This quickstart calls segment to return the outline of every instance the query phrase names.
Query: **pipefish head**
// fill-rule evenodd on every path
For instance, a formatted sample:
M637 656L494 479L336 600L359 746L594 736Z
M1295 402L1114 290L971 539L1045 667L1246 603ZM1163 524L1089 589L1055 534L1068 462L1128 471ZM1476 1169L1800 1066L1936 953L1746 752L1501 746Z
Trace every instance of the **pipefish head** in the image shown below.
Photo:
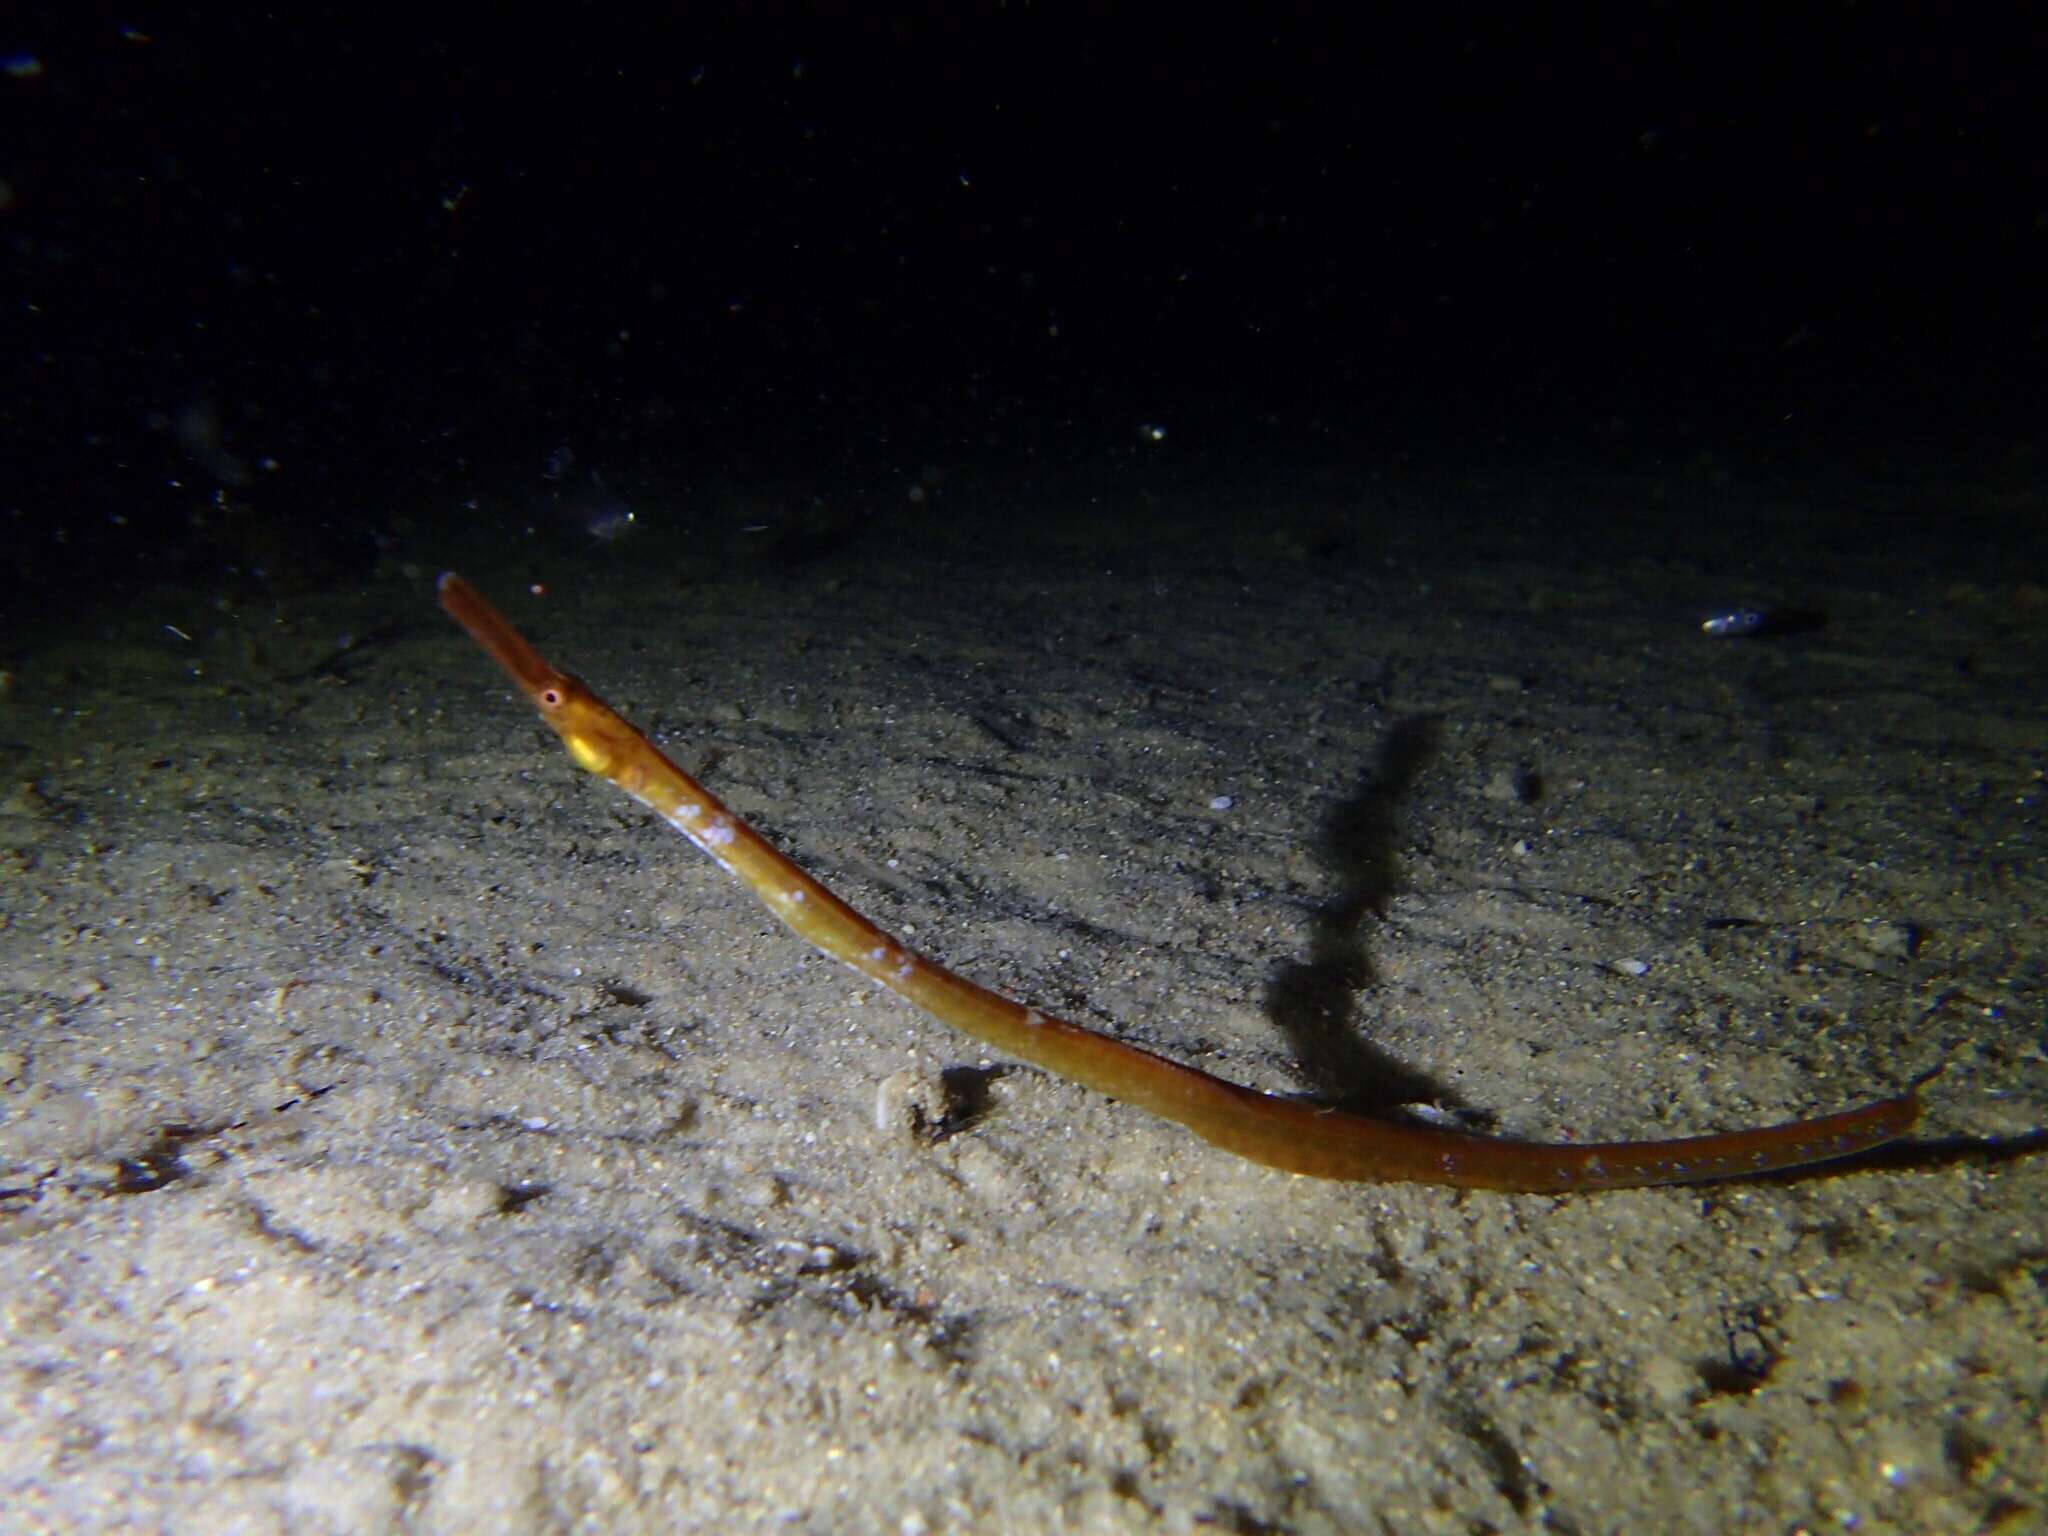
M440 578L439 593L442 606L497 663L556 733L580 767L614 779L645 742L638 731L595 696L580 680L548 663L516 628L461 578L451 571Z
M578 679L569 674L559 673L532 698L544 721L556 732L578 766L636 792L627 780L631 765L644 759L650 749L642 734L598 698Z

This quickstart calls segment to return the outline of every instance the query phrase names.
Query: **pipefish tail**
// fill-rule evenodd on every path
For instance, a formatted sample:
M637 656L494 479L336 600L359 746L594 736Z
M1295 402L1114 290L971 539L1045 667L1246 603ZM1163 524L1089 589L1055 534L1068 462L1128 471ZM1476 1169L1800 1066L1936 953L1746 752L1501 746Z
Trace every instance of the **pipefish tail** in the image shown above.
M451 571L439 579L440 604L509 675L581 767L608 780L660 817L745 884L796 934L946 1024L994 1049L1178 1123L1211 1143L1259 1164L1310 1176L1350 1181L1400 1181L1508 1191L1565 1192L1728 1179L1837 1160L1898 1139L1916 1125L1922 1077L1898 1096L1818 1118L1691 1138L1586 1144L1518 1142L1377 1120L1246 1088L1008 999L949 970L890 935L793 863L574 677L552 666L468 584Z

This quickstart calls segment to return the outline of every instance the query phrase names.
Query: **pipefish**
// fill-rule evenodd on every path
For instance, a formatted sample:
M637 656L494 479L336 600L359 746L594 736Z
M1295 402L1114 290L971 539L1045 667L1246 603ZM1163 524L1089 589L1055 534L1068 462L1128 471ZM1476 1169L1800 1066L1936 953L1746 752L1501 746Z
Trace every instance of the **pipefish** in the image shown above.
M890 935L792 862L574 677L555 668L465 581L450 571L439 579L440 604L507 673L580 766L626 791L739 879L800 937L941 1021L994 1049L1185 1126L1204 1140L1254 1162L1303 1175L1350 1181L1399 1181L1508 1191L1566 1192L1738 1178L1844 1158L1902 1137L1917 1123L1922 1076L1900 1095L1830 1115L1750 1129L1685 1138L1589 1144L1520 1142L1374 1119L1244 1087L1006 998L951 971Z

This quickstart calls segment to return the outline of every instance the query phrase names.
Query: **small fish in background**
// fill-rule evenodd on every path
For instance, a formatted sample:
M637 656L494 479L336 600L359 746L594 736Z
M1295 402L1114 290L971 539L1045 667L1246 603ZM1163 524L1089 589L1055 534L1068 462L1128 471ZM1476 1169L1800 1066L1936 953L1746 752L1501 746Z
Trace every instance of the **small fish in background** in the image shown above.
M1745 638L1763 633L1768 628L1768 617L1762 610L1750 608L1734 608L1714 614L1703 621L1701 627L1703 633L1710 638Z
M640 524L630 504L607 484L601 473L591 468L579 470L573 449L564 443L545 455L541 477L558 487L552 498L559 516L593 542L612 544L638 530Z
M188 404L170 423L176 439L187 455L223 487L240 488L249 485L254 477L247 463L226 448L220 411L216 403L206 398Z
M1738 639L1776 637L1810 633L1824 628L1827 622L1826 615L1816 610L1790 607L1772 607L1764 608L1743 606L1726 609L1712 614L1701 623L1701 632L1710 639Z
M638 529L636 514L624 499L609 489L600 475L593 472L589 476L589 495L573 503L572 510L585 534L598 543L615 543Z

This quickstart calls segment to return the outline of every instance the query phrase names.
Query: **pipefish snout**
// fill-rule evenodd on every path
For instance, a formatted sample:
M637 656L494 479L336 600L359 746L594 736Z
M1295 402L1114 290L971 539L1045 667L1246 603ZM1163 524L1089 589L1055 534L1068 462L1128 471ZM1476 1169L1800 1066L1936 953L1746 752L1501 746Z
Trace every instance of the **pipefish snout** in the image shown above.
M1586 1144L1517 1142L1368 1118L1241 1086L1009 999L953 972L886 932L792 862L576 679L551 665L468 584L452 572L439 578L440 604L506 672L582 767L616 784L742 881L796 934L946 1024L999 1051L1178 1123L1211 1143L1257 1163L1309 1176L1356 1181L1401 1181L1509 1191L1566 1192L1737 1178L1845 1158L1902 1137L1916 1124L1924 1075L1899 1095L1827 1116L1691 1138Z

